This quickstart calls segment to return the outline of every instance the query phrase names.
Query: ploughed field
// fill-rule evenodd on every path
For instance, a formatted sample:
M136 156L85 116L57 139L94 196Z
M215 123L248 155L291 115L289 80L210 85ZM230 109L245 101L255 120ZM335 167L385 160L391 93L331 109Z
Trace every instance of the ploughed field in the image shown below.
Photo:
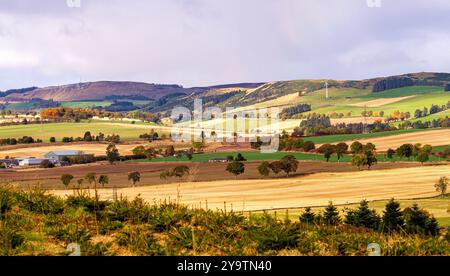
M236 178L225 170L227 164L217 163L164 162L148 163L125 162L112 165L101 163L44 169L37 168L31 169L12 169L0 170L0 183L9 183L24 188L39 185L44 188L51 189L65 189L60 180L61 174L71 174L76 178L72 180L71 188L75 187L77 179L82 178L88 173L94 172L98 175L106 174L109 178L109 183L105 188L120 187L129 187L128 176L130 172L137 171L141 173L141 180L137 186L143 186L164 184L172 182L180 183L196 181L205 182L209 181L226 180L234 181L239 183L243 180L251 179L260 181L264 178L258 174L257 167L261 162L246 162L245 173ZM348 163L332 163L313 161L301 161L296 174L298 176L324 172L357 172L357 169ZM177 165L187 165L190 169L190 175L180 180L173 179L163 180L160 177L161 172L175 168ZM409 168L421 166L417 163L395 162L397 163L380 163L374 166L375 169ZM268 179L273 180L277 178L283 178L283 181L291 181L291 179L285 179L283 174L276 176L272 174ZM86 180L83 185L87 187Z

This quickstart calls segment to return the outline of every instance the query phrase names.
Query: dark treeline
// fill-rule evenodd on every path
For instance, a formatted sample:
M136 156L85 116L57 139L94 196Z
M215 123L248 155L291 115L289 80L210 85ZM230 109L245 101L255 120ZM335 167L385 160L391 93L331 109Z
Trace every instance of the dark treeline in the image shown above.
M281 114L282 114L281 116L285 118L290 118L295 115L311 111L311 105L307 104L299 104L299 105L283 109Z
M372 124L356 123L347 124L345 123L341 123L334 125L331 124L330 117L323 115L312 115L307 118L300 123L300 127L295 129L294 133L296 137L305 136L319 136L339 134L357 134L365 132L375 132L395 130L396 128L391 126L387 123L377 122Z
M405 122L399 125L399 129L410 129L408 128L418 129L437 128L441 127L443 128L450 127L450 117L445 117L447 118L441 118L430 121L423 122L419 120L414 122L409 121L405 121Z
M388 90L393 89L410 86L414 86L414 82L411 78L407 77L391 77L379 81L374 84L373 88L373 92L380 92Z

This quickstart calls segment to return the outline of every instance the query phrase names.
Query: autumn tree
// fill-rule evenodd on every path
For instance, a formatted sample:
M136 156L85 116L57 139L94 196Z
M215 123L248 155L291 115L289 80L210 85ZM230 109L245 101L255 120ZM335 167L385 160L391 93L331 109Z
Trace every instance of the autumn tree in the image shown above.
M234 161L230 163L229 163L226 168L226 171L233 174L237 177L239 175L244 173L245 171L245 167L244 163L238 161Z
M106 151L106 156L109 163L112 164L120 158L120 155L118 150L114 143L112 143L108 145Z
M262 162L257 168L257 169L260 175L265 176L265 177L269 176L270 172L270 163L266 161Z
M102 185L102 187L106 187L104 186L107 185L109 182L109 177L105 175L100 175L98 181L98 183Z
M74 177L73 175L69 174L63 174L60 179L62 183L66 188L67 189L70 184L70 183Z
M128 174L128 181L131 181L133 185L133 187L134 187L136 183L140 181L141 177L140 173L136 171L137 172L132 172Z
M440 193L443 198L446 194L449 182L449 178L445 177L442 177L437 181L435 185L436 191Z

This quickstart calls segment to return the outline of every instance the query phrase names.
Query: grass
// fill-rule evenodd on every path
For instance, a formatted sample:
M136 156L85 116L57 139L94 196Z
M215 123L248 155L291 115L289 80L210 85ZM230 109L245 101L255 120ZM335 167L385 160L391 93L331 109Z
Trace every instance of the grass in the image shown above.
M374 93L372 93L366 96L366 98L393 98L410 96L414 95L418 95L427 94L435 92L442 92L443 88L442 87L432 86L409 86L411 87L406 87L395 89Z
M302 103L307 103L312 105L312 109L311 113L330 114L334 112L339 113L343 113L346 117L349 112L354 116L359 117L364 110L364 107L358 107L353 105L381 98L394 98L410 96L417 96L412 98L406 99L392 104L388 104L378 107L368 107L367 109L377 112L384 111L386 116L397 110L405 112L409 111L412 115L416 109L423 109L424 106L428 108L433 104L442 105L447 104L449 97L449 93L443 91L443 87L425 86L412 86L389 90L384 92L372 93L371 89L340 88L340 89L333 88L329 89L330 98L326 101L326 93L325 89L316 91L300 97L297 93L289 94L278 98L274 100L267 101L256 104L243 107L241 109L246 110L261 107L267 107L278 106L285 107Z
M416 86L412 87L406 87L377 93L373 93L369 90L347 89L330 89L329 93L331 98L325 101L325 91L322 90L314 92L301 98L301 102L313 104L311 113L331 114L333 112L346 114L351 111L352 116L360 116L365 108L351 105L380 98L392 98L410 96L417 96L412 98L407 99L394 103L378 107L368 107L367 110L371 110L377 112L384 111L386 116L397 110L404 112L410 112L412 115L416 109L423 109L423 107L429 108L432 104L441 105L447 104L449 97L449 93L443 91L441 87L423 86Z
M272 153L250 152L241 153L247 161L275 161L280 159L287 155L291 155L295 156L297 160L308 161L326 161L323 155L319 154L313 154L293 152L278 152ZM214 158L225 158L228 156L237 156L237 152L228 152L224 153L214 153L198 154L194 154L192 160L190 160L186 157L176 158L178 157L171 157L159 158L148 160L139 160L139 162L198 162L203 163L208 161ZM392 160L388 160L384 155L378 155L377 157L379 162L390 162L394 161L396 162L400 161L405 162L415 162L414 157L409 160L405 158L403 159L396 157ZM342 162L351 162L351 156L345 155L339 160ZM430 156L430 162L437 161L443 161L436 156ZM333 155L330 159L330 162L338 162L337 156Z
M445 145L447 146L441 146L435 147L433 148L433 152L441 152L448 148L450 148L450 145Z
M115 124L103 122L83 122L81 123L66 123L36 124L23 125L5 126L0 127L0 138L16 138L26 136L30 136L41 139L45 142L49 141L50 137L56 137L57 141L59 141L64 137L82 137L86 131L90 131L93 135L97 135L100 131L106 135L113 134L119 134L122 140L136 140L142 134L150 131L152 128L157 130L154 125L147 124L149 129L133 127L131 123Z
M32 103L26 102L23 102L19 103L11 103L6 105L6 109L15 110L27 110L32 109L33 105Z
M113 103L109 101L67 101L65 102L61 102L61 106L65 107L76 108L90 108L102 106L102 107L106 107L111 105Z

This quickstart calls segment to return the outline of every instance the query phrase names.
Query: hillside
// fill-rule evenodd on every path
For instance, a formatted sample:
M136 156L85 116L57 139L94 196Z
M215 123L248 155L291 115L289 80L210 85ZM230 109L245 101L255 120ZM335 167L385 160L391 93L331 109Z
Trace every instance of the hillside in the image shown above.
M371 100L422 95L437 92L442 100L433 104L445 104L446 93L444 88L450 86L450 74L444 73L428 73L422 72L395 76L381 77L364 80L327 80L331 97L325 102L325 80L315 79L267 82L269 83L249 83L227 84L214 86L185 88L179 85L169 85L134 82L124 82L102 81L39 88L10 90L6 93L0 93L0 102L29 102L33 99L52 100L56 102L66 102L87 101L122 100L141 100L145 102L139 107L151 112L162 112L170 110L174 107L179 105L191 107L195 99L202 99L206 106L214 105L240 107L250 107L254 105L265 106L277 106L292 105L298 103L308 103L313 105L313 112L322 111L326 113L339 112L346 114L350 111L354 111L353 116L360 114L366 101L371 108ZM395 109L395 102L406 99L392 100L391 105ZM276 103L286 98L290 100L282 104ZM414 111L415 105L406 111ZM420 96L415 98L416 102L420 100ZM384 105L389 105L387 101ZM393 95L392 91L396 91Z

